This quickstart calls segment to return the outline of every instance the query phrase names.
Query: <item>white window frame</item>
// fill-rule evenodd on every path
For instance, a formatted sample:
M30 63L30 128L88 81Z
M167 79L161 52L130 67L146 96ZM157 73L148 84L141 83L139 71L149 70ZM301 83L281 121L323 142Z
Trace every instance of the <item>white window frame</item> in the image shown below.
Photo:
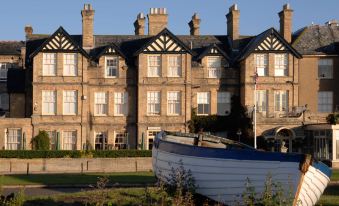
M258 76L267 76L268 74L268 54L255 54L254 56L255 66L256 72Z
M0 109L2 109L4 111L8 111L9 109L9 95L6 93L0 93Z
M177 116L181 114L181 92L179 91L169 91L167 94L167 115L173 116Z
M267 112L268 100L268 95L266 94L268 94L267 90L257 90L256 93L256 108L257 112Z
M327 59L323 58L318 60L318 78L321 79L333 79L333 59Z
M42 72L42 76L56 76L57 72L57 54L55 53L43 53L43 61Z
M148 67L147 68L147 77L161 77L161 63L162 65L161 56L159 55L148 55L147 58Z
M318 94L318 112L323 113L329 113L333 112L333 92L331 91L319 91Z
M198 92L197 95L197 115L201 116L208 115L211 113L211 103L210 92ZM199 105L201 105L203 111L201 113L199 110Z
M7 75L8 69L11 64L6 62L0 62L0 81L7 81Z
M105 78L117 78L119 74L119 57L117 56L106 56L105 59ZM115 70L115 75L112 74L114 73L113 71Z
M57 148L57 144L56 146L57 142L57 134L56 130L47 130L46 133L48 134L50 141L50 149L52 150L56 150Z
M126 92L115 92L114 95L114 115L117 116L127 116L128 114L128 93Z
M95 92L94 95L94 114L97 116L106 116L108 112L108 93L106 92Z
M284 53L280 54L275 54L274 57L275 75L277 77L284 76L288 76L288 54Z
M63 76L77 76L78 74L78 65L77 67L78 58L77 53L64 53L63 56Z
M168 77L181 77L182 75L182 56L180 55L170 55L172 56L168 56Z
M65 150L76 150L77 148L77 131L75 130L71 130L69 131L63 131L63 140L62 149Z
M148 91L147 94L147 115L152 116L159 116L161 113L161 92L159 91Z
M96 150L107 150L108 148L108 136L107 132L95 132L94 143L94 149ZM100 136L102 138L102 142L100 142ZM97 149L97 145L99 145L101 146ZM98 139L99 141L97 141Z
M4 131L6 132L5 137L5 149L8 150L20 150L22 147L23 142L22 135L22 129L20 128L8 128ZM11 132L12 130L13 132L13 133Z
M224 116L226 116L230 114L231 110L231 92L217 92L217 115Z
M42 98L42 115L55 115L56 113L57 107L56 109L57 95L56 91L52 90L42 90L41 94Z
M77 90L64 90L63 93L63 114L66 115L75 115L77 114L78 102L78 94Z
M207 58L207 62L208 78L221 78L222 61L222 57L220 56L208 56Z
M114 149L120 150L121 149L127 149L127 143L128 133L124 131L125 132L115 132L114 137Z
M274 91L274 111L277 112L288 112L289 108L289 92L286 90L277 90L279 91Z

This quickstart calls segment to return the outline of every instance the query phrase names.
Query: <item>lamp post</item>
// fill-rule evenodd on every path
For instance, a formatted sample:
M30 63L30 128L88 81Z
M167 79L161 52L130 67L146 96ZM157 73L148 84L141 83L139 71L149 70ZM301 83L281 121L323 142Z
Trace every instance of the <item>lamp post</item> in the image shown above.
M239 143L240 142L240 138L242 134L241 130L239 128L237 132L238 138Z

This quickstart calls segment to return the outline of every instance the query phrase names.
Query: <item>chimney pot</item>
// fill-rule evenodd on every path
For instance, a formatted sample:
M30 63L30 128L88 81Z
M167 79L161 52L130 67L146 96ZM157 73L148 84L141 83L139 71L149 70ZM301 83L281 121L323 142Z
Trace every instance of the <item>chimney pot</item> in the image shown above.
M234 49L238 49L239 30L239 23L240 15L240 11L236 3L229 8L229 12L226 16L227 20L227 34L230 38L232 42L232 48Z
M24 29L26 34L26 38L28 39L33 33L33 27L30 25L26 25Z
M135 35L143 35L145 34L144 30L145 32L145 17L143 13L139 13L137 16L137 18L135 22L134 23L135 31Z
M82 11L81 10L82 20L82 47L85 49L89 49L94 47L94 37L93 32L94 12L95 12L92 7L91 4L84 4L84 7Z
M193 15L191 20L188 24L190 28L190 35L199 35L200 33L200 24L201 20L199 18L197 13L193 13L195 14Z
M284 37L287 42L291 43L292 35L292 19L293 11L288 3L283 6L283 9L280 13L279 11L280 25L280 34Z

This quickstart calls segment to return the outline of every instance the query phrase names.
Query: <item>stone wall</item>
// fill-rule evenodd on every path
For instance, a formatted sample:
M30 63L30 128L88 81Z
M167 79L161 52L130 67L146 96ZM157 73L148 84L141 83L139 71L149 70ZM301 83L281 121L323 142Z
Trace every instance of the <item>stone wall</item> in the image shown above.
M28 174L61 173L87 173L98 172L102 173L117 172L133 172L152 171L152 158L148 157L137 157L135 158L66 158L36 159L17 159L13 158L5 159L0 159L0 174Z

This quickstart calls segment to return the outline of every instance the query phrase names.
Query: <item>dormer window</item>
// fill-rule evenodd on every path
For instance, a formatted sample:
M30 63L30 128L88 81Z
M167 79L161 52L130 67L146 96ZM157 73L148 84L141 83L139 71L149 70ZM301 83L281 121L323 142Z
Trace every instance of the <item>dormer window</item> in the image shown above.
M112 56L114 57L105 57L105 63L106 61L105 70L105 77L108 78L114 78L118 77L118 59L120 59L116 56Z
M77 54L75 53L65 53L63 57L63 75L66 76L77 76Z
M56 76L56 53L43 53L43 68L42 75L45 76Z
M331 59L319 59L318 64L318 78L321 79L332 79L333 77L333 60Z
M208 77L209 78L220 78L221 76L221 64L222 58L218 56L214 56L212 57L208 57L207 60Z
M148 69L147 76L150 77L160 77L161 75L161 56L159 55L151 55L149 56L148 57Z
M6 81L7 79L7 73L9 66L10 68L10 63L0 63L0 81Z
M267 70L268 60L268 54L256 54L254 55L255 59L255 66L256 72L258 76L267 76L268 72L267 73L268 68Z

